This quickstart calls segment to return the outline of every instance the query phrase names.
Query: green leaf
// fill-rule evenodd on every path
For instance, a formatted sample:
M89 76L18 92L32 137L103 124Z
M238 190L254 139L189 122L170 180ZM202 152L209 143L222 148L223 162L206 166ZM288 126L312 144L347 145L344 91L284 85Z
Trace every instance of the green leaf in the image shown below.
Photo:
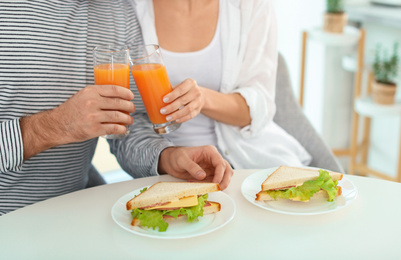
M340 13L344 12L344 0L326 0L326 11L329 13Z
M168 224L168 223L163 220L163 212L159 210L150 210L134 209L131 214L135 218L139 219L142 226L145 226L153 229L154 230L155 230L157 226L159 228L159 232L163 232L167 230Z
M337 187L338 181L333 181L328 171L323 170L319 170L319 177L315 180L305 182L302 186L294 187L284 190L280 190L266 191L273 199L277 200L277 198L289 199L292 198L299 197L301 201L307 201L317 192L321 190L325 190L328 194L329 198L328 201L332 201L336 196L338 188Z
M376 48L375 58L373 66L373 69L375 76L376 81L385 84L393 84L398 72L398 64L399 60L398 53L398 42L395 42L393 48L393 54L389 57L387 49L382 49L379 43Z
M206 194L198 197L198 205L190 207L182 208L174 210L154 210L134 209L131 213L133 217L139 219L141 226L152 228L155 230L157 226L159 228L159 232L163 232L167 230L168 223L163 220L163 216L166 215L176 218L181 215L187 215L187 222L192 222L196 220L203 215L203 208L208 197L208 194Z

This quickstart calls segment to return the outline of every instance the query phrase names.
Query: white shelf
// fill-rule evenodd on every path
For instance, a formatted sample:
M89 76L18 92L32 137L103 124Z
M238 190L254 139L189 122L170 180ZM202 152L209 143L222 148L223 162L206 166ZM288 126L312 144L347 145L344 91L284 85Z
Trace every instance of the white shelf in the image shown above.
M357 28L350 26L345 26L343 34L329 33L323 31L322 28L315 28L308 31L310 39L321 42L325 45L330 46L351 46L357 44L358 41L360 36L360 32Z
M382 105L374 103L371 97L365 97L361 98L357 98L355 101L355 109L358 113L358 114L369 117L373 117L394 116L400 116L401 114L401 102L397 100L394 104L388 105Z
M399 7L368 4L357 4L353 5L347 5L345 10L348 15L350 21L365 22L373 23L378 25L389 26L396 28L401 29L401 8Z
M342 67L347 71L352 72L356 72L357 68L357 59L354 53L350 55L344 55L342 58ZM366 56L365 54L365 60L364 69L370 71L373 69L373 60Z

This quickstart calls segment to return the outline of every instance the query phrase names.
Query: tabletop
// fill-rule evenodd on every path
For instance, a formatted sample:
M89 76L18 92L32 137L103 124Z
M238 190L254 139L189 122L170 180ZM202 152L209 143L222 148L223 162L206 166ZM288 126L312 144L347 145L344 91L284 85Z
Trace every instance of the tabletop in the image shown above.
M241 184L249 176L255 174L259 170L236 170L229 187L223 192L232 198L236 205L236 212L232 220L222 228L201 236L184 239L158 239L140 236L124 230L112 220L111 210L116 201L124 195L139 188L153 184L159 181L174 181L173 177L165 175L138 179L91 188L50 199L12 212L0 217L0 259L186 259L374 259L401 259L401 241L399 233L401 229L401 184L371 178L345 175L345 178L354 184L358 191L358 195L350 205L334 212L316 215L292 215L273 212L256 206L245 199L241 192Z

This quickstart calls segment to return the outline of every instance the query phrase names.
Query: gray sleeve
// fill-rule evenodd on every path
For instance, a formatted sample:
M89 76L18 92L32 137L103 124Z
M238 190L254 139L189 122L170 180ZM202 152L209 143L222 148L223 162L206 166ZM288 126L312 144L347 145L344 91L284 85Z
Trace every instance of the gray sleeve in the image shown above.
M113 140L108 140L111 152L115 155L121 167L129 174L135 178L151 176L155 176L158 175L157 169L158 167L158 162L160 154L165 148L173 146L173 144L166 139L154 132L151 124L146 113L134 113L135 122L130 128L130 133L126 138Z
M0 172L3 173L10 171L20 171L23 163L23 144L22 137L20 129L19 119L15 119L8 121L4 121L0 123Z

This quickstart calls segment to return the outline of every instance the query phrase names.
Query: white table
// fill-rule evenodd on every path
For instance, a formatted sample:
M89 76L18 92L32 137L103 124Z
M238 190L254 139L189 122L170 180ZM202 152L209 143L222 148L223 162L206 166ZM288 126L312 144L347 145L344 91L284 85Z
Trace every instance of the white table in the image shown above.
M111 216L111 207L123 195L138 188L152 184L158 181L170 181L175 179L169 176L144 178L88 189L51 199L20 209L0 217L0 259L7 259L223 259L383 259L401 259L401 184L387 181L354 176L346 176L358 189L358 197L347 207L337 211L321 215L303 216L289 215L276 213L257 207L246 200L240 192L241 182L256 170L237 170L229 187L224 192L233 198L237 206L237 211L233 220L221 229L203 236L178 240L163 240L139 236L124 230L115 223Z

